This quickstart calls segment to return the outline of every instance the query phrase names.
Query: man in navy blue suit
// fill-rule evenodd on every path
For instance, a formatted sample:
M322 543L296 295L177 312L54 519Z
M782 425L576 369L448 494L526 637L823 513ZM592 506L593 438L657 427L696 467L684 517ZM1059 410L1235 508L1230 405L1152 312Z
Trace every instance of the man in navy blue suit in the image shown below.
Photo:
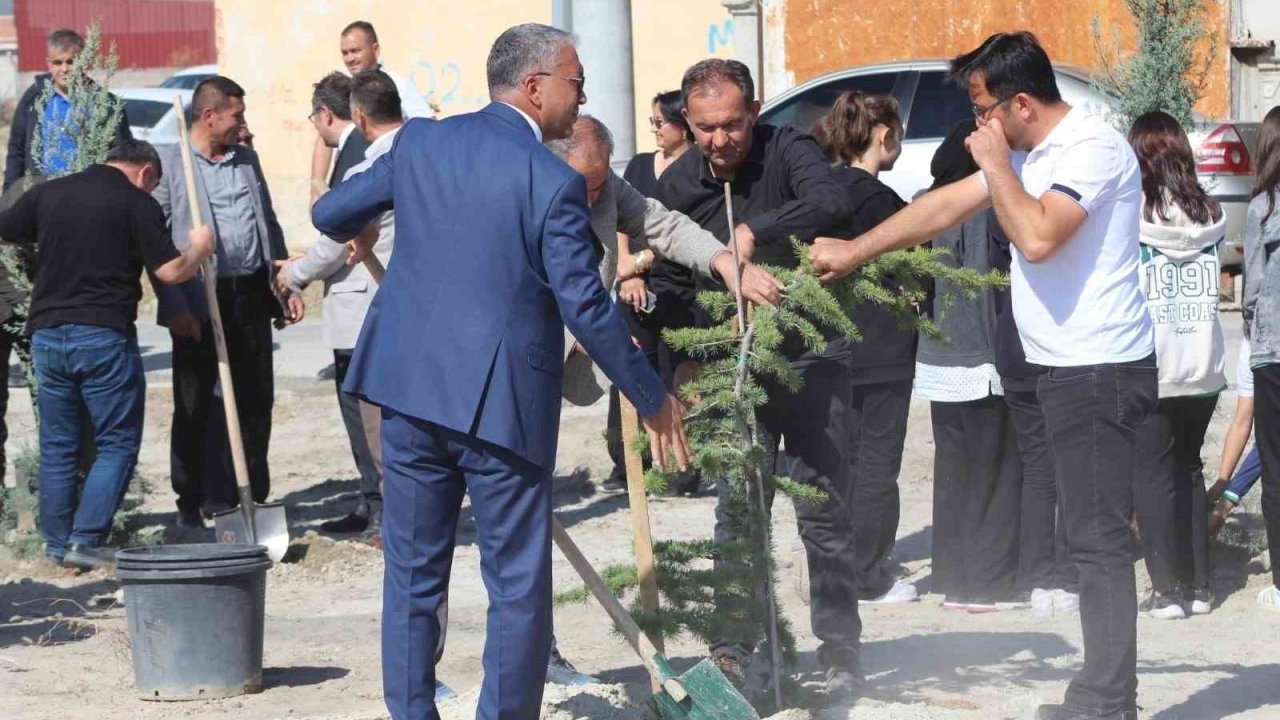
M434 720L434 652L440 631L436 611L446 594L463 492L470 493L490 606L478 719L527 720L538 717L551 633L551 480L555 462L563 368L564 325L639 411L660 464L687 467L688 449L682 426L683 411L636 347L600 280L590 233L585 180L542 146L542 140L568 137L585 98L583 69L569 35L553 28L528 23L505 31L491 49L486 70L492 103L481 111L440 121L412 120L403 127L392 149L368 169L329 192L313 207L313 223L331 238L352 238L380 213L395 208L398 242L384 282L370 309L351 362L345 390L383 409L385 575L382 638L384 692L395 720Z

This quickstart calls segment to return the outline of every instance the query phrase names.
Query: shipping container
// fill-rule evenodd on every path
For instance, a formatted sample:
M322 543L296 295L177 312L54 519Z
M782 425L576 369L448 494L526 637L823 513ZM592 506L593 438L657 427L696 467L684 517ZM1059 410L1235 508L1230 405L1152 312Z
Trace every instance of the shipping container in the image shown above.
M19 43L19 71L24 72L42 72L46 65L46 37L59 28L70 28L84 34L91 23L97 22L101 28L105 47L115 44L121 69L163 68L216 63L215 12L213 0L16 0L14 9Z

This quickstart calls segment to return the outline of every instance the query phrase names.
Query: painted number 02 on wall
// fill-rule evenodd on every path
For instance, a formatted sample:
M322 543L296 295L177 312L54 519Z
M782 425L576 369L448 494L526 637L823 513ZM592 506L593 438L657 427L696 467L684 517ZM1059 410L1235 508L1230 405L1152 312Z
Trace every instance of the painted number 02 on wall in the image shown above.
M448 62L438 65L430 62L420 61L414 67L410 76L410 81L423 95L431 103L437 104L440 108L451 108L462 110L483 106L486 100L479 96L471 96L462 91L463 73L458 63Z

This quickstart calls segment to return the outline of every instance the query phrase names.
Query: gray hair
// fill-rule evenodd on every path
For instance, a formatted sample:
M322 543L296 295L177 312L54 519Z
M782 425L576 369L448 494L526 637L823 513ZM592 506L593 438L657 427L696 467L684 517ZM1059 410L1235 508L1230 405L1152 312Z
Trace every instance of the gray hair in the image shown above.
M568 138L550 141L545 144L552 152L565 161L585 144L592 143L603 148L607 151L607 157L612 157L614 149L614 140L611 132L603 122L594 116L582 113L575 124L572 132Z
M487 60L487 79L490 95L494 96L500 92L516 88L524 77L535 72L549 72L554 66L557 56L563 49L574 45L573 37L563 30L535 23L529 23L512 27L502 33L493 44Z
M731 83L740 89L748 106L754 102L754 85L749 68L740 61L728 59L712 58L697 63L689 68L683 76L681 87L682 100L687 108L690 97L716 93L722 83Z

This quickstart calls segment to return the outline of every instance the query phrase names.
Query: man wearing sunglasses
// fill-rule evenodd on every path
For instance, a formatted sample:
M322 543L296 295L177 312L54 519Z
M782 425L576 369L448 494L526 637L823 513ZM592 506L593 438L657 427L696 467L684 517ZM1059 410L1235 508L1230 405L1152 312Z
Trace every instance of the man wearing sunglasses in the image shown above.
M1048 368L1036 387L1057 472L1070 558L1078 565L1085 658L1082 669L1069 685L1064 703L1040 707L1038 720L1136 720L1136 591L1128 519L1132 506L1131 475L1136 431L1156 405L1157 383L1153 331L1137 275L1139 223L1143 194L1137 159L1124 138L1100 118L1062 101L1049 58L1031 33L1020 32L993 35L977 49L952 61L952 76L967 83L979 127L966 142L981 172L926 195L882 225L852 241L819 239L809 257L826 281L845 276L867 260L887 251L915 246L992 205L1013 249L1011 292L1013 312L1028 361Z

